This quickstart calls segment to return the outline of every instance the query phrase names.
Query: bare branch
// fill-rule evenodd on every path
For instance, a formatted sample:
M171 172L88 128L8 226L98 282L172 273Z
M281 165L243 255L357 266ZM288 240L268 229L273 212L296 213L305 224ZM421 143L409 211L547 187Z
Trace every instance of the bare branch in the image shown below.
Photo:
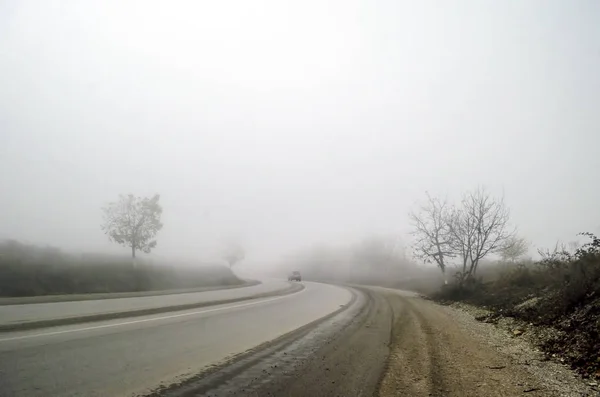
M471 192L466 193L463 197L461 208L454 211L450 223L450 230L453 237L454 249L461 254L463 261L463 278L469 278L475 275L479 261L489 254L501 251L510 239L514 237L515 231L508 228L510 213L503 199L495 200L484 188L479 188Z
M427 192L427 202L421 206L418 212L410 212L409 218L413 227L413 235L415 239L413 244L413 248L416 257L427 262L435 262L444 273L446 269L446 258L450 258L455 256L455 252L451 249L451 238L448 227L448 205L446 200L442 200L431 197Z
M503 246L499 250L500 255L502 260L512 262L514 263L528 252L530 245L525 239L516 236L512 236L505 241Z

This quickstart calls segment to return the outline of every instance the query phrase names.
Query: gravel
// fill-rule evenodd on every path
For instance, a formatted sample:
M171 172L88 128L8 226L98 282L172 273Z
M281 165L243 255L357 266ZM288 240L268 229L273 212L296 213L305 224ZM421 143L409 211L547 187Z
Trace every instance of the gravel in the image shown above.
M596 381L582 379L577 373L561 362L561 358L557 356L549 358L539 349L535 345L540 338L547 339L547 333L558 332L548 327L537 327L512 318L502 317L494 318L492 323L480 322L475 319L490 316L492 312L482 308L463 303L454 303L449 306L444 306L443 310L452 315L459 327L474 338L479 340L493 347L510 359L513 364L532 376L544 385L548 392L554 395L567 397L600 396L600 390ZM517 336L515 331L521 331Z

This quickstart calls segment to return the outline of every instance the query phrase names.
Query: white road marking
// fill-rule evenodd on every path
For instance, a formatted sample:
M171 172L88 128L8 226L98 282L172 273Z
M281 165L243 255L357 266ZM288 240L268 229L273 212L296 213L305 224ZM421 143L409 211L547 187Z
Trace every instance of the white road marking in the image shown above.
M215 308L192 312L182 313L159 317L109 324L73 329L58 331L36 334L19 336L7 338L1 338L0 343L2 342L33 338L86 331L134 324L161 320L188 316L213 312L255 305L294 296L305 291L306 288L303 289L295 293L285 295L258 301L239 304L231 306Z

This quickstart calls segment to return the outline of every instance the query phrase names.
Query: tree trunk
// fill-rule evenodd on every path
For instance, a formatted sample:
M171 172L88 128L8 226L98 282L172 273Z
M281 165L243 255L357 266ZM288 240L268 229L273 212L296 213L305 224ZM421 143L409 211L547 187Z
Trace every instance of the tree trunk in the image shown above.
M134 287L135 291L142 291L142 283L141 278L142 276L140 270L137 265L136 251L135 246L132 245L131 249L132 257L132 265L134 277Z
M137 267L137 262L136 255L136 251L134 246L132 246L132 266L135 270Z

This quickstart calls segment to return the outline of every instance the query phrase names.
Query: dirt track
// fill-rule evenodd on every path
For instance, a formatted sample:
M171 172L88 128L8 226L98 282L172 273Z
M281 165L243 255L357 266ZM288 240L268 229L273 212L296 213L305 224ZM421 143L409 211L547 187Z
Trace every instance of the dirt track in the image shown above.
M402 296L391 293L384 293L394 312L393 346L388 363L388 368L381 384L380 396L520 396L526 393L530 395L549 396L549 392L539 380L533 379L512 363L510 359L501 355L498 351L465 332L445 308L421 299Z

